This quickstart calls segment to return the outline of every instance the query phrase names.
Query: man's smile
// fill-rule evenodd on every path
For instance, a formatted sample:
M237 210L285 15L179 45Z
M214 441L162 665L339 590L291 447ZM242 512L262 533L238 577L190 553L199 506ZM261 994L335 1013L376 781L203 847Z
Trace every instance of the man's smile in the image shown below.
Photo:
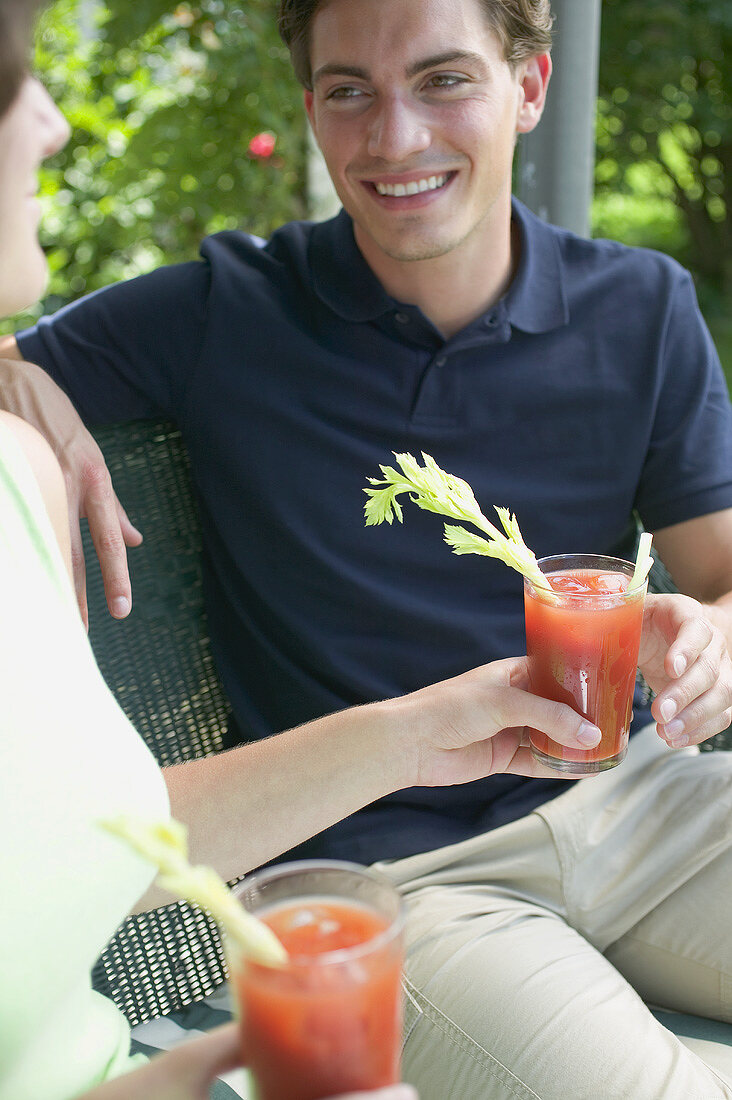
M448 174L432 175L415 180L393 183L375 182L374 186L379 194L397 197L415 195L421 192L433 191L443 187L448 179Z
M431 201L446 189L457 175L457 171L443 172L426 174L416 176L396 178L396 177L365 180L361 181L365 188L383 205L393 207L400 199L399 206L407 205L412 206Z

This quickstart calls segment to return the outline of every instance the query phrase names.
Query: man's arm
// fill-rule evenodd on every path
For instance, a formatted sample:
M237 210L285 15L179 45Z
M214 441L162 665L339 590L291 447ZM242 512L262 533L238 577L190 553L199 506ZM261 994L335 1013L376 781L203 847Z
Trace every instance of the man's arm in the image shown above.
M0 405L36 426L49 441L63 469L69 500L75 581L79 605L86 620L85 575L78 518L86 516L100 563L110 612L121 619L130 611L131 595L125 547L139 544L141 537L129 521L115 495L102 454L84 425L151 417L179 420L185 406L190 378L196 367L205 329L211 280L210 264L196 261L162 268L94 292L41 319L36 326L0 343Z
M21 360L21 356L14 336L12 335L0 338L0 358L8 358Z
M732 588L732 507L668 527L655 533L654 541L659 554L679 590L708 605L715 605L725 614L716 621L727 630L727 638L732 651L732 607L728 598Z
M76 594L84 623L88 625L84 560L79 519L86 516L101 566L108 606L113 616L123 619L131 610L131 588L125 548L140 545L142 536L131 523L116 496L101 452L67 396L40 367L23 361L15 338L11 336L0 341L0 407L34 426L48 441L61 466L67 488L71 553Z
M732 665L729 654L732 650L732 509L725 509L659 530L654 537L657 551L683 596L648 596L640 660L641 670L650 686L658 693L651 709L662 736L673 745L698 744L732 723Z

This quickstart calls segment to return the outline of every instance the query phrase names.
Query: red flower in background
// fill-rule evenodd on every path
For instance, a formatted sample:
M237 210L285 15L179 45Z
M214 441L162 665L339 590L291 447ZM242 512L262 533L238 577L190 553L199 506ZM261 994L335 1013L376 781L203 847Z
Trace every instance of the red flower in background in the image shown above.
M276 142L276 135L266 131L258 134L253 137L250 142L248 148L249 153L254 157L262 159L266 159L272 156Z

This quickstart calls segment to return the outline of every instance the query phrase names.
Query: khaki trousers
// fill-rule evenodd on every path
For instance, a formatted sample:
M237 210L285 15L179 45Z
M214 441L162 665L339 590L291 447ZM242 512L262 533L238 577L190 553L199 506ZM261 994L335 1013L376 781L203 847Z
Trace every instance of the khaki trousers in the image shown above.
M402 890L407 906L406 1024L403 1077L417 1086L421 1100L537 1100L732 1100L732 1048L720 1043L679 1039L656 1020L644 1003L732 1023L732 754L668 750L651 726L634 738L626 762L608 773L572 784L565 793L521 820L460 844L376 866Z

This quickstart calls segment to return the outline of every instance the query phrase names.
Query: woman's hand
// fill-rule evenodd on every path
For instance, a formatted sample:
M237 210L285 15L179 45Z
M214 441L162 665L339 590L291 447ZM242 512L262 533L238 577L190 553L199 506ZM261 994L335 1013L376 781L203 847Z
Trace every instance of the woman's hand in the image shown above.
M416 1091L412 1086L405 1084L400 1084L366 1092L353 1093L333 1098L333 1100L418 1100L418 1095Z
M241 1065L241 1044L238 1024L233 1023L214 1030L205 1036L188 1041L170 1051L154 1057L149 1064L95 1088L84 1094L80 1100L208 1100L211 1086L217 1077ZM397 1085L379 1090L339 1097L333 1100L417 1100L417 1095L409 1085Z
M204 1036L184 1043L170 1051L155 1056L147 1065L101 1085L84 1094L80 1100L208 1100L210 1087L217 1076L241 1065L241 1045L238 1024L232 1023L216 1029Z
M416 785L434 786L467 782L493 774L508 772L533 777L558 777L558 773L539 764L530 753L527 728L536 728L564 746L585 750L595 747L600 741L600 731L568 706L540 698L529 691L528 659L524 657L501 660L383 704L399 736L407 771L405 786Z

